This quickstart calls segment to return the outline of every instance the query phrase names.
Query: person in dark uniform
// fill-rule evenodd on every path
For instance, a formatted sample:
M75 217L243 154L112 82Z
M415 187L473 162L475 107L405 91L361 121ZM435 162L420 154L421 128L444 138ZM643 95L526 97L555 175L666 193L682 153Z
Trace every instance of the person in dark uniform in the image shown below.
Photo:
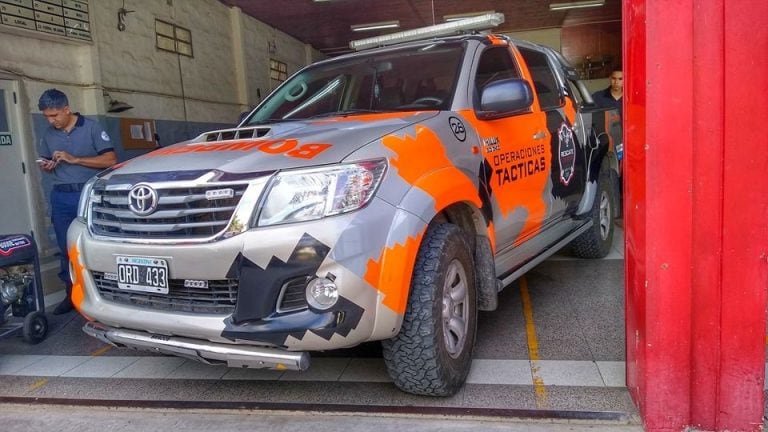
M623 71L619 70L613 70L609 77L610 85L605 89L594 93L592 97L597 106L603 108L613 108L617 109L620 119L623 125ZM620 204L623 200L623 142L617 142L615 149L619 163L618 192L618 198ZM616 219L617 226L623 226L623 219Z
M623 72L620 70L613 70L609 76L610 84L608 88L597 92L591 96L598 107L611 108L616 108L623 120L623 112L622 108L623 96Z
M54 310L54 315L64 314L72 310L71 294L72 284L69 274L69 263L67 247L67 231L70 224L77 216L79 197L85 183L98 172L113 165L118 161L109 136L98 123L70 110L68 97L58 89L48 89L39 98L38 107L50 125L40 141L38 151L40 158L38 163L42 170L52 177L52 189L50 197L51 218L61 256L59 278L65 283L67 296Z

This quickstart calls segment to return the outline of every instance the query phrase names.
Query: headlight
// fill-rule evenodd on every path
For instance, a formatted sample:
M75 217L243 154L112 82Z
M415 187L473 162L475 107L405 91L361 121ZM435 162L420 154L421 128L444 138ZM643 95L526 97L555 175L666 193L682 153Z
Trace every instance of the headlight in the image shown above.
M319 219L328 216L354 211L364 206L370 200L383 177L386 167L386 160L376 160L307 170L279 172L271 181L257 221L257 226L263 226Z
M87 182L86 182L81 192L80 199L79 199L77 216L78 220L85 223L88 219L89 207L91 197L91 193L94 184L98 177L93 177Z

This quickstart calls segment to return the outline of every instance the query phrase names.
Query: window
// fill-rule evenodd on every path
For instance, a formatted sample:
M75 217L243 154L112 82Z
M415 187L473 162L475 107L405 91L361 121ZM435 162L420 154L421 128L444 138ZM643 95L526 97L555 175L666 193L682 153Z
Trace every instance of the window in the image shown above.
M479 63L475 81L478 91L491 83L500 80L512 78L521 78L516 66L511 57L507 47L494 47L487 50L483 53Z
M520 74L517 66L510 54L508 47L492 47L484 51L480 59L475 78L475 106L479 107L480 97L481 91L489 84L501 80L513 78L520 78Z
M287 79L287 64L283 62L277 61L279 60L270 59L270 78L276 81L281 83Z
M534 89L538 97L540 106L542 110L546 110L561 107L563 102L560 93L559 86L546 55L544 53L523 47L518 47L519 50L528 67L533 79Z
M187 29L173 24L156 19L156 47L159 49L180 54L186 56L193 57L191 32Z
M251 125L266 121L293 120L340 114L353 115L374 112L444 110L450 107L457 83L465 46L464 41L455 43L418 45L382 52L371 52L320 63L307 67L296 73L266 99L247 121ZM271 64L271 79L280 78L280 70Z

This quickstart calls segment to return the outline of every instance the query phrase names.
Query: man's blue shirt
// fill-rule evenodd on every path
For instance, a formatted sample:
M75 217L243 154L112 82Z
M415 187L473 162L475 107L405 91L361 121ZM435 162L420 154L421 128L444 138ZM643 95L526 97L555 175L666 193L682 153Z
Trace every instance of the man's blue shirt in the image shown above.
M616 108L620 115L623 119L623 114L622 105L623 97L615 100L611 93L611 88L609 87L605 89L597 92L592 95L594 101L598 107L609 108Z
M40 156L50 159L55 151L64 151L76 157L93 157L114 150L109 136L97 122L86 118L78 113L74 113L78 118L76 123L72 130L68 132L49 126L42 139L38 151ZM70 184L85 183L102 169L96 168L90 168L79 165L66 163L61 161L50 174L53 176L53 184Z

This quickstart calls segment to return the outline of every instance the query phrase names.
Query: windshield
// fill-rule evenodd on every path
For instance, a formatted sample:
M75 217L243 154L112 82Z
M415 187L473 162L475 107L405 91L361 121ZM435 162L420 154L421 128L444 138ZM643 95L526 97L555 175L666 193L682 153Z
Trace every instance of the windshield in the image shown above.
M247 119L246 126L267 122L294 120L339 115L376 112L422 110L446 110L450 105L458 74L464 48L464 43L454 42L407 48L375 54L361 55L308 67L297 74L271 94L259 108Z

